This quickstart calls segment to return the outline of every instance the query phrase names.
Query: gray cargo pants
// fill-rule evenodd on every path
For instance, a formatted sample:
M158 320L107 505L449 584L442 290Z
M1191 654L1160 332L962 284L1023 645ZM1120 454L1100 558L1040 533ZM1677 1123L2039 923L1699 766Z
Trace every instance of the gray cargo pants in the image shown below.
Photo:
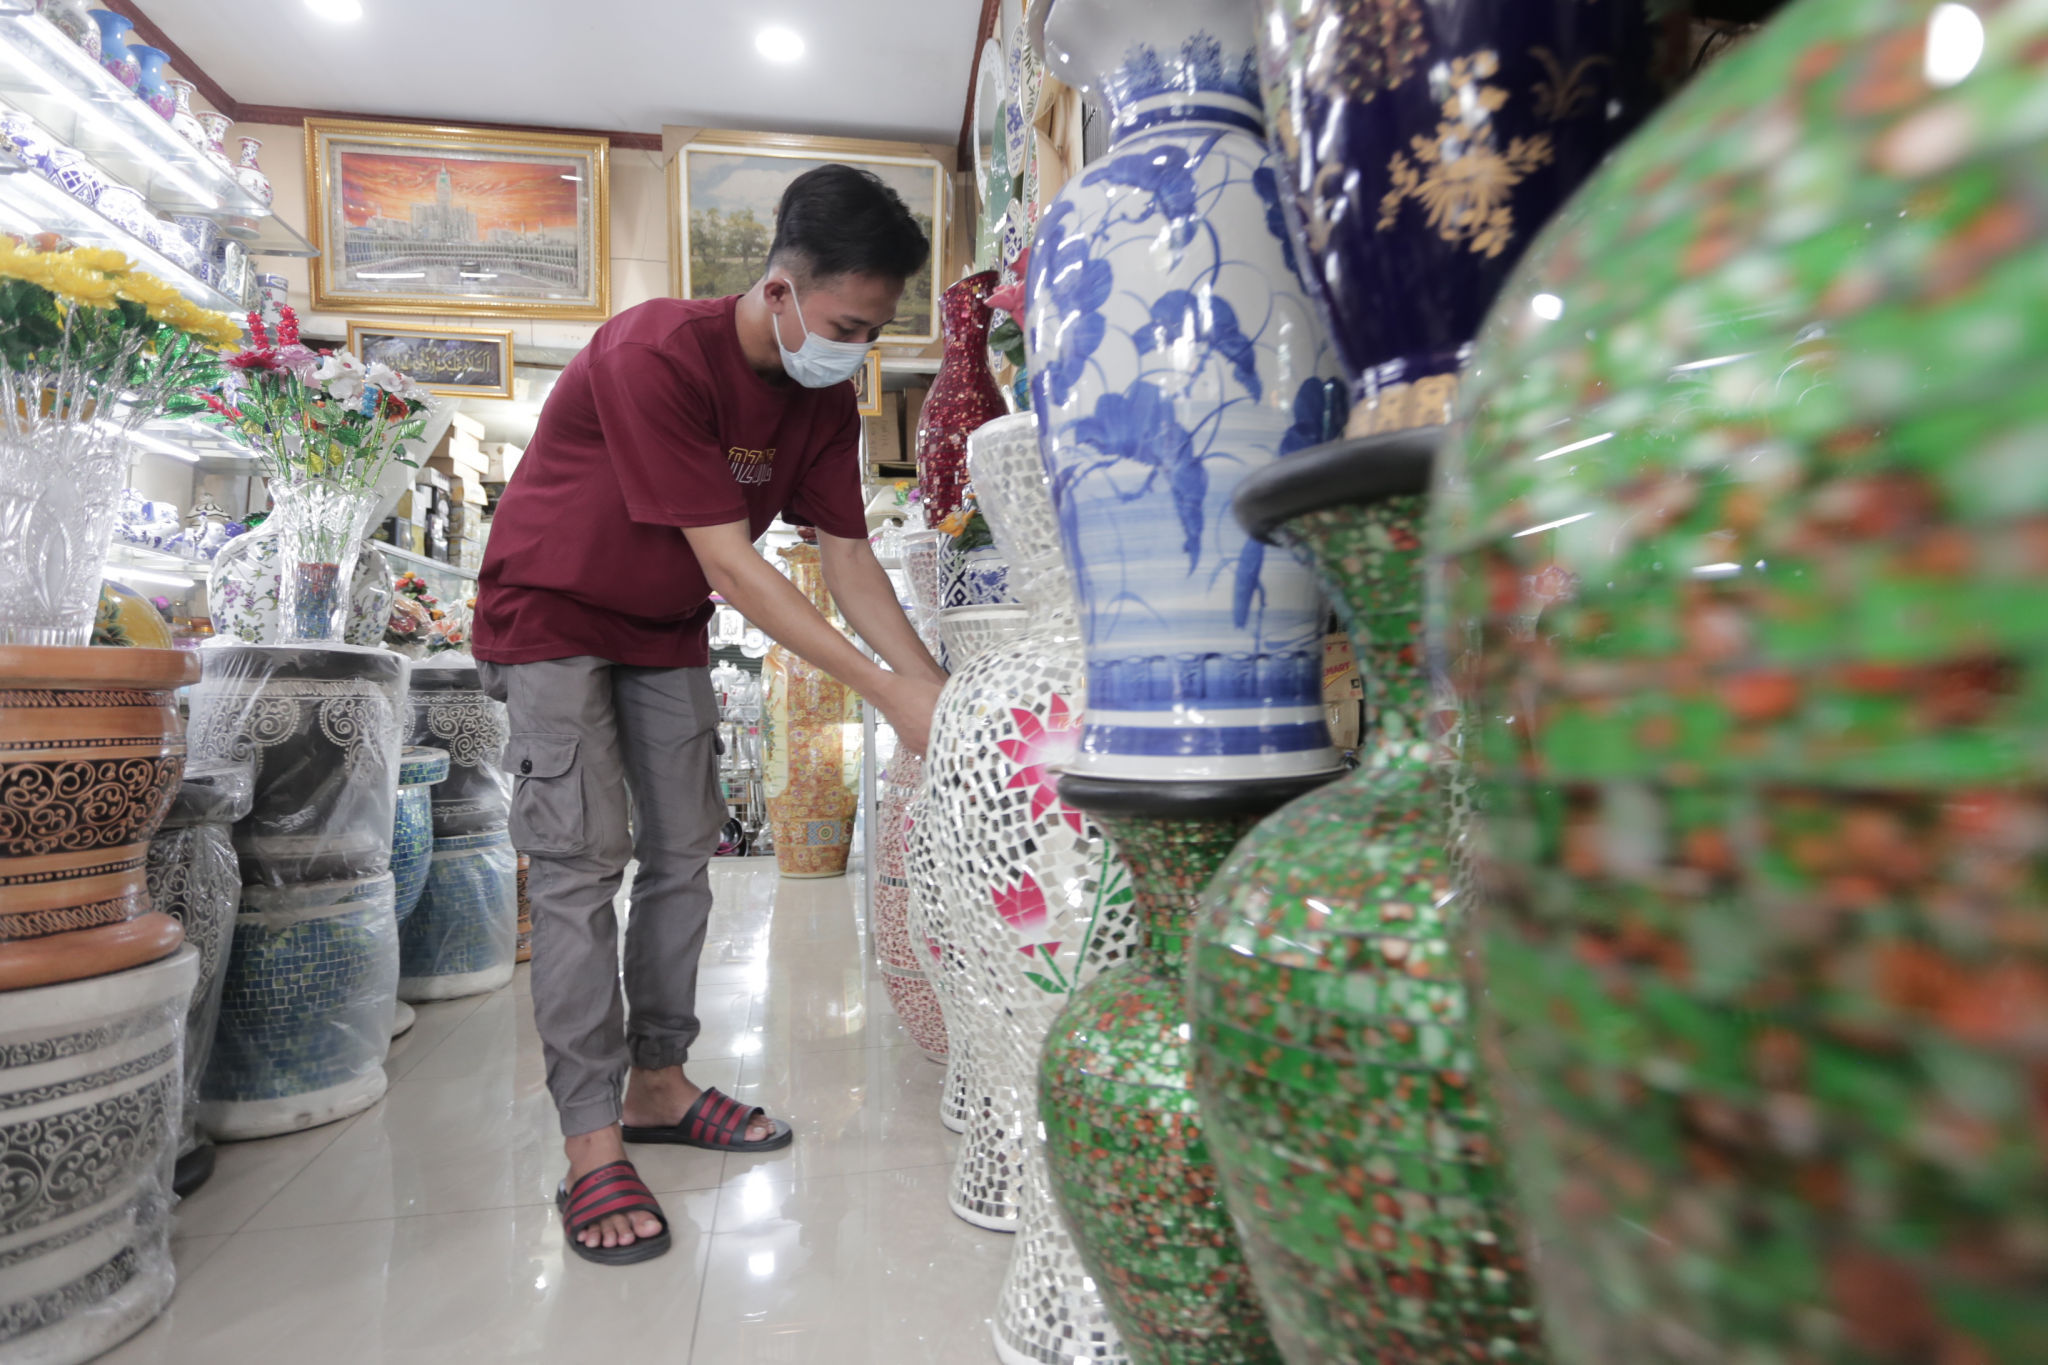
M516 781L509 820L512 843L529 858L533 998L549 1086L566 1137L619 1123L626 1067L657 1068L681 1064L700 1031L695 999L711 899L708 869L728 813L716 777L717 698L705 668L635 668L582 656L521 664L479 664L486 691L508 705L510 736L503 764ZM614 903L629 856L638 860L624 947L624 1006L619 992L620 954Z

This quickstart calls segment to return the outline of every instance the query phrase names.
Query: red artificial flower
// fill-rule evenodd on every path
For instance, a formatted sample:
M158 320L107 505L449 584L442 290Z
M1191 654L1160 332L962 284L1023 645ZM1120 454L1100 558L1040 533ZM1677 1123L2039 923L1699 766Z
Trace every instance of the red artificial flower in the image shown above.
M287 304L281 307L281 319L278 329L278 341L280 345L296 345L299 341L299 324L294 310Z
M988 303L991 309L1009 314L1021 322L1023 317L1025 305L1025 283L1030 252L1028 247L1017 259L1015 268L1017 277L1014 282L998 289L989 296Z
M280 359L276 351L265 346L242 351L228 358L227 364L234 368L247 371L254 370L274 371L281 368Z
M1012 707L1010 714L1019 738L999 741L997 747L1019 767L1005 787L1032 791L1031 814L1034 822L1055 806L1077 834L1084 832L1081 815L1060 803L1051 770L1069 762L1079 749L1080 716L1070 711L1065 699L1055 693L1043 721L1032 711Z
M246 317L250 332L255 341L258 348L267 350L272 344L266 330L260 313L252 311Z
M1042 889L1030 873L1026 872L1017 887L997 887L993 893L995 908L1010 927L1021 932L1042 927L1050 917Z
M242 416L240 410L231 406L214 394L206 393L201 396L211 410L232 420L240 420Z

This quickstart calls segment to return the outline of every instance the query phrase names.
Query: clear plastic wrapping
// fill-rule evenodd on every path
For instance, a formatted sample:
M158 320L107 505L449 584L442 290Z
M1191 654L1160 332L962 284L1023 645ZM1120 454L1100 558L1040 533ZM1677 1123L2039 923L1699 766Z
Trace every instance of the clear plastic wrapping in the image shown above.
M407 744L445 750L451 758L449 775L433 789L434 828L437 838L486 832L506 827L509 811L512 779L500 770L500 760L510 733L505 707L484 693L474 658L449 652L414 665L410 680Z
M248 763L256 775L253 808L234 830L244 883L283 887L375 877L389 867L408 661L381 649L325 644L296 646L210 646L202 650L203 678L193 691L188 742L194 761Z
M234 1140L271 1136L332 1122L373 1104L385 1092L385 1062L394 1016L399 962L393 879L388 872L371 877L284 887L250 886L243 888L212 1053L201 1084L200 1125L217 1139Z
M181 1156L196 1149L200 1140L197 1118L199 1080L210 1053L241 888L238 859L231 840L231 827L250 812L254 793L252 768L245 764L199 763L186 766L177 797L147 852L147 884L153 907L177 919L184 926L186 943L198 954L198 974L186 1022L183 1111L178 1151Z
M186 1014L199 969L198 951L188 947L155 963L98 977L0 994L0 1235L0 1359L11 1365L74 1365L104 1353L148 1324L168 1301L176 1279L168 1246L182 1089L182 1049Z
M414 911L400 927L401 971L398 996L410 1003L455 998L497 989L510 981L516 966L518 905L516 856L505 827L485 832L436 837L425 888Z

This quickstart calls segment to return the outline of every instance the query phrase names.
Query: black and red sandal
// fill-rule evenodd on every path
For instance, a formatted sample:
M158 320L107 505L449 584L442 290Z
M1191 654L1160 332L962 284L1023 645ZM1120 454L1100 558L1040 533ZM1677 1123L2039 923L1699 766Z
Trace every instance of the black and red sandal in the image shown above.
M665 1254L671 1248L671 1238L665 1214L631 1162L622 1160L596 1168L578 1179L572 1189L565 1181L558 1189L557 1206L563 1216L569 1247L585 1260L604 1265L626 1265L647 1261ZM630 1244L610 1247L584 1245L579 1235L609 1216L646 1211L661 1221L662 1230L653 1237L638 1238Z
M791 1145L794 1129L784 1120L769 1118L770 1136L757 1140L747 1140L742 1136L757 1116L766 1117L764 1109L744 1106L713 1087L705 1088L678 1124L666 1126L623 1126L623 1139L632 1143L681 1145L726 1152L747 1153L775 1151Z

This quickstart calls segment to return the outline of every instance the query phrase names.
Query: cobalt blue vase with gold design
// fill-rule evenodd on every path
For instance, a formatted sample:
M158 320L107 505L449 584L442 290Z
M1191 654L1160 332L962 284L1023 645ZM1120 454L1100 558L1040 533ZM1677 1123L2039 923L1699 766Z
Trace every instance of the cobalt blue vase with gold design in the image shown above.
M1651 13L1684 8L1658 0L1261 0L1262 77L1272 137L1306 280L1330 319L1334 338L1354 383L1351 436L1447 422L1461 363L1492 300L1535 233L1605 156L1657 105L1665 88L1662 34L1683 31Z

